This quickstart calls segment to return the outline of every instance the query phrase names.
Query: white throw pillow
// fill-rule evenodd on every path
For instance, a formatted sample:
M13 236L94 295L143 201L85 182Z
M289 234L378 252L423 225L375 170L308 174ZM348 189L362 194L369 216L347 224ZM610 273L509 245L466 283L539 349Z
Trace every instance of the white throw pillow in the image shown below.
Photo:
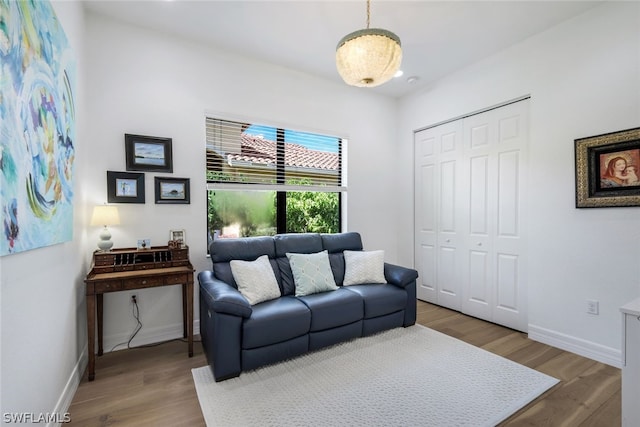
M234 260L230 261L230 265L232 273L241 294L253 305L269 300L277 298L281 296L280 290L273 270L270 263L267 255L262 255L254 261L248 261Z
M295 296L301 296L335 290L337 289L331 268L328 256L327 250L317 253L307 254L285 253L289 261L294 279L295 287Z
M384 250L368 251L354 251L344 250L345 268L345 274L343 284L345 286L361 284L382 283L386 283L384 272Z

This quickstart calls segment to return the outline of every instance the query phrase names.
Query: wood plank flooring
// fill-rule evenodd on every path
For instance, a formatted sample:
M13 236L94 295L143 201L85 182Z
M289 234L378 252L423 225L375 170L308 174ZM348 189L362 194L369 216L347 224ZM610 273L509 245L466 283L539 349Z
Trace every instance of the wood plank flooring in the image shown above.
M454 311L418 301L418 323L459 339L560 379L560 383L503 422L499 426L602 427L621 426L621 373L619 369L530 340L523 333L470 317ZM206 361L200 343L194 343L194 358L187 358L185 342L175 341L152 347L119 351L96 358L96 379L88 383L86 371L69 409L72 426L205 426L194 387L190 369L206 365Z
M613 427L621 425L621 370L529 339L526 334L461 314L457 312L423 302L418 302L418 323L419 323L559 379L562 381L499 425L502 426L597 427Z

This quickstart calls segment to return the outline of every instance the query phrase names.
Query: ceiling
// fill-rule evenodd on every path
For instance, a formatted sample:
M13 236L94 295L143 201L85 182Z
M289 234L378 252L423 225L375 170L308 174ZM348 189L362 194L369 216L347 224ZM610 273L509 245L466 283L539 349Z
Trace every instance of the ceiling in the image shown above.
M146 1L88 0L84 4L88 10L139 26L161 31L199 41L218 48L331 80L341 82L335 67L335 50L337 42L348 33L366 27L366 0L347 0L337 1L320 0L260 1L208 1L166 0ZM591 1L430 1L373 0L371 4L371 27L383 28L394 32L400 37L403 49L402 76L376 88L361 88L393 97L400 97L428 86L441 77L492 54L581 13L601 3ZM413 84L406 81L412 76L419 78Z

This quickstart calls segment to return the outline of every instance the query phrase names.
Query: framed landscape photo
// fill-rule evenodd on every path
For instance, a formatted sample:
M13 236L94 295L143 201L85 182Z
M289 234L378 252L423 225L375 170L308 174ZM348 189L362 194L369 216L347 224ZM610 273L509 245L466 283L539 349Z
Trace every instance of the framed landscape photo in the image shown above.
M155 187L155 204L190 204L190 178L154 177Z
M166 138L147 136L129 134L125 134L126 171L140 171L173 172L172 157L172 138Z
M139 173L123 172L107 171L107 198L109 203L145 203L145 188L144 173Z
M640 128L626 130L590 137L575 140L576 208L602 207L617 207L640 206Z

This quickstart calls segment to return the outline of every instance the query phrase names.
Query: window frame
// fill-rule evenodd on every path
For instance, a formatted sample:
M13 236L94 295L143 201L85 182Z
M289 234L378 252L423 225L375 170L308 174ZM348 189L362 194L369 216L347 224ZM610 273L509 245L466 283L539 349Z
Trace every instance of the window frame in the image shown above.
M276 151L275 184L256 183L230 182L210 180L206 177L206 190L208 195L210 191L222 190L255 191L276 191L276 233L280 234L289 232L286 227L287 213L286 215L287 194L295 191L308 192L338 193L338 230L343 231L346 224L346 212L344 200L347 194L346 177L346 150L349 138L334 136L334 132L321 133L316 130L310 131L296 127L271 124L267 121L254 121L243 119L234 119L222 114L205 113L205 147L208 155L209 147L209 120L261 126L273 128L276 130ZM286 183L285 144L285 135L286 131L299 132L326 137L335 137L338 141L338 185L292 185ZM206 166L206 174L210 172L208 160ZM209 200L207 195L207 213L209 208ZM207 214L207 228L209 233L209 223Z

